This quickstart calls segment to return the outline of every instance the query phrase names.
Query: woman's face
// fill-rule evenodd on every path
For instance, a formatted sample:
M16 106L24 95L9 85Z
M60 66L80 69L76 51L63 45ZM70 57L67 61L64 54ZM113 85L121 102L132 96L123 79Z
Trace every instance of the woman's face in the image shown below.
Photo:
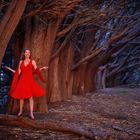
M25 50L25 54L24 52L25 58L30 58L30 50Z

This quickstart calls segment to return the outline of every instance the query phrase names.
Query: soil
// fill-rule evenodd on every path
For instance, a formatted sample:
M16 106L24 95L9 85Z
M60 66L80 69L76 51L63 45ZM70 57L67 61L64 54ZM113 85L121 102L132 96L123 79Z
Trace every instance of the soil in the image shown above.
M73 95L72 100L69 100L61 102L57 102L49 104L49 113L45 114L35 113L36 120L40 120L51 119L65 121L69 123L79 124L83 126L96 135L95 139L110 140L140 140L140 88L116 87L118 88L108 88L99 90L92 93L88 93L84 95ZM39 130L25 129L17 127L12 127L4 126L0 125L0 140L29 140L27 139L45 140L88 140L88 138L82 136L78 136L73 134L69 134L47 130ZM28 117L26 113L24 117Z

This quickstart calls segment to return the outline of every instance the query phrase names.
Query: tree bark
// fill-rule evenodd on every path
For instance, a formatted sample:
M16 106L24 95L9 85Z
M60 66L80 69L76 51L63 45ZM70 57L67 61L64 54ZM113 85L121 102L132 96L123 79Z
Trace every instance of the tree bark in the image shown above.
M40 56L40 59L37 60L37 63L41 66L49 66L50 59L51 55L54 45L54 43L56 36L57 31L59 27L60 22L61 24L61 19L57 19L53 21L50 21L48 24L47 30L44 29L43 33L44 35L42 39L43 43L42 46L35 47L35 46L32 47L33 51L33 55L36 54L35 59L39 57L37 56ZM41 97L39 100L39 102L43 105L39 107L39 110L43 110L40 112L44 112L45 110L44 105L47 104L48 100L48 94L49 96L48 90L48 86L49 80L46 80L48 81L44 84L42 84L40 83L46 91L46 95L44 99L44 97ZM42 73L45 78L48 79L48 73L49 71L47 70ZM42 47L42 51L40 53L40 54L37 52L41 50L41 49ZM34 40L35 42L35 39L32 38L32 42Z
M92 63L86 63L88 64L84 64L80 66L77 70L73 71L74 73L74 78L73 82L74 80L73 87L73 94L83 94L88 93L94 91L96 86L95 83L95 76L97 68L96 65L95 65Z
M0 23L0 50L1 54L0 52L0 65L2 62L2 60L9 41L12 35L20 20L26 6L27 0L12 0L12 1L6 13Z
M71 99L72 94L73 78L73 73L70 68L71 64L72 66L73 56L73 46L71 42L67 43L67 48L64 48L63 52L60 53L59 56L55 57L50 63L49 83L49 102L61 101L64 100Z

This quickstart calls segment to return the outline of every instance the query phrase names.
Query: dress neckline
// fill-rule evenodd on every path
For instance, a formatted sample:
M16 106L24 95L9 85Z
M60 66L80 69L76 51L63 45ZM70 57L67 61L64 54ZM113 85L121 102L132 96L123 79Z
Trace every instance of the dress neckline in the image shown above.
M24 61L26 60L23 60L24 67L28 67L29 63L30 65L31 60L31 58L29 62L26 66Z

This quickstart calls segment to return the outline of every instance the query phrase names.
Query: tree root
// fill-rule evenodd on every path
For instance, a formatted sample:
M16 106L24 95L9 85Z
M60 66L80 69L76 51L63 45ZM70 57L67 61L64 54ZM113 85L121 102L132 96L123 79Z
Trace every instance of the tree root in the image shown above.
M13 126L25 128L36 129L48 130L57 131L61 132L74 134L79 136L83 136L90 139L94 140L95 139L95 135L88 129L84 126L79 125L77 124L71 123L60 121L48 119L44 120L32 120L28 118L24 117L19 117L12 115L2 115L1 113L0 118L0 124L8 126Z

